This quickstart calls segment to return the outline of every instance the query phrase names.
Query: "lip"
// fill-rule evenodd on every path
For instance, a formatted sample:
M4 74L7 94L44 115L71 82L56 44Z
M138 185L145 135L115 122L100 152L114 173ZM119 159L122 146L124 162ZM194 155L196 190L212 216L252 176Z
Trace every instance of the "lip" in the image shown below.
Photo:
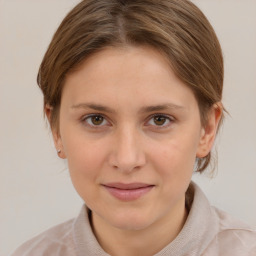
M123 183L106 183L108 184L103 184L103 187L113 196L118 199L122 201L131 201L136 200L143 196L149 192L150 192L154 185L142 183L131 183L127 184Z

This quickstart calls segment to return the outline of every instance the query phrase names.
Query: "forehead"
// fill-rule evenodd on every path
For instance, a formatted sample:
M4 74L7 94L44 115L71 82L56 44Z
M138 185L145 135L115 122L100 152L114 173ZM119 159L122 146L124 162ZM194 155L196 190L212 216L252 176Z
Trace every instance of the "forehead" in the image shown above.
M148 47L127 47L125 48L108 48L96 53L92 55L81 64L77 70L67 75L62 95L63 101L69 100L69 104L77 104L88 101L99 101L111 104L126 104L129 100L131 107L153 103L157 104L170 103L178 105L187 105L194 103L195 99L192 92L174 73L167 59L155 49Z
M71 74L78 73L82 74L82 72L93 76L97 72L101 71L103 75L104 74L111 75L111 72L116 74L118 72L122 72L122 74L131 75L138 77L140 74L143 75L143 71L153 71L152 75L156 74L159 71L169 73L171 68L169 61L161 52L150 46L145 45L139 46L130 46L126 45L128 46L112 47L113 46L106 47L92 54L83 61L75 68ZM69 73L66 77L70 78ZM101 78L98 76L94 78ZM139 67L139 69L135 69Z

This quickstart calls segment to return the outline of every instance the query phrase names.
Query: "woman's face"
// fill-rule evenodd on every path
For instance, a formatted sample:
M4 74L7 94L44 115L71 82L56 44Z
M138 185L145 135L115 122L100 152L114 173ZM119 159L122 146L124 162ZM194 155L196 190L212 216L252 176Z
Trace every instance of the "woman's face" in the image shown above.
M56 147L61 150L60 157L67 158L71 178L75 188L87 205L93 212L94 216L108 225L122 229L137 230L146 228L163 219L173 216L185 208L184 200L186 190L190 182L196 156L205 156L210 150L214 137L216 122L216 114L212 111L212 125L205 129L201 126L198 104L191 90L176 77L165 58L157 51L147 47L128 47L123 49L115 48L108 48L92 56L83 63L79 69L68 75L63 89L60 112L60 126L59 134L53 131Z

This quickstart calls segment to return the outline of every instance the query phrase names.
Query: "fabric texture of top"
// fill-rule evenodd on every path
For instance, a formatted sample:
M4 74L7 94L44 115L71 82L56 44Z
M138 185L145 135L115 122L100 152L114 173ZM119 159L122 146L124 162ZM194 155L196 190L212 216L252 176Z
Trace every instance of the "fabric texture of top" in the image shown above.
M169 244L154 256L256 256L256 229L252 229L247 225L240 221L235 219L228 214L210 205L205 195L195 183L191 182L190 186L187 192L187 206L189 209L189 214L184 226L176 238ZM89 218L89 210L84 204L78 217L58 225L31 239L19 247L11 256L110 256L100 246L91 228Z

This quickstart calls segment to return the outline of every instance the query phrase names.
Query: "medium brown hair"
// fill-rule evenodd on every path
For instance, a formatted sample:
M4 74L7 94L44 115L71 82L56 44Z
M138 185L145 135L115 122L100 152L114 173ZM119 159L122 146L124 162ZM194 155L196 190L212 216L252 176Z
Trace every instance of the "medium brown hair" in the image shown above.
M214 30L205 16L194 4L187 0L96 0L84 0L71 10L64 19L55 33L39 69L38 78L38 84L44 94L44 106L50 106L52 110L50 125L58 130L58 122L62 91L66 76L89 56L109 46L118 47L129 45L145 45L153 47L165 55L169 61L171 67L179 78L193 91L198 103L202 124L206 124L208 110L216 103L221 101L223 84L223 60L221 48ZM206 157L197 159L197 171L201 172L210 164L211 152Z

